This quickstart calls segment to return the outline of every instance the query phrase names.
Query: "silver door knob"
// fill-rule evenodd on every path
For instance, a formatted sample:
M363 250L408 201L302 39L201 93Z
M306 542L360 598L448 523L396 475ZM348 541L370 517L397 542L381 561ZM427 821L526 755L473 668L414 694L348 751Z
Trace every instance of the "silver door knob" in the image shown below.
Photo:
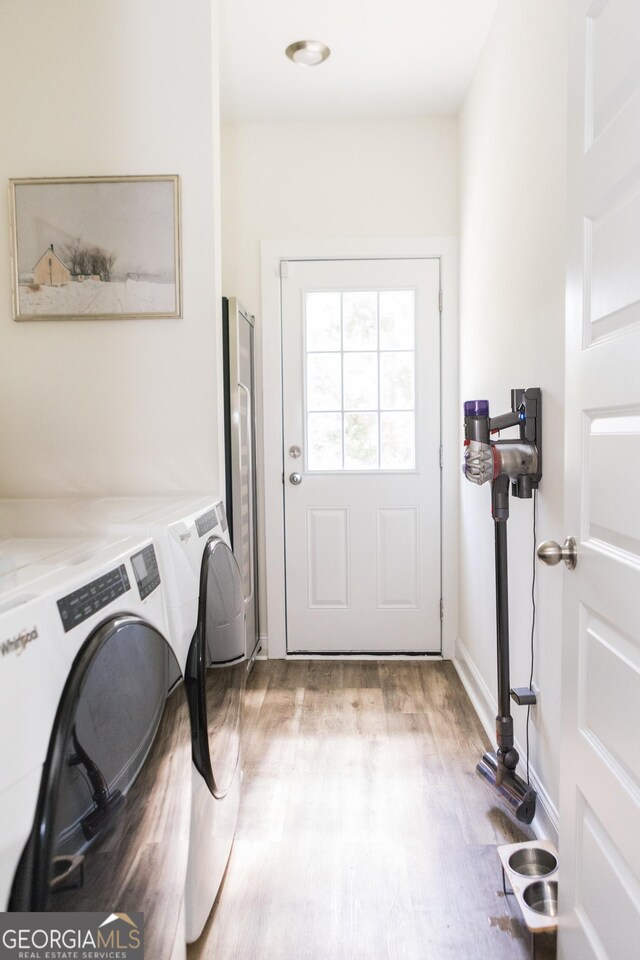
M290 483L294 485L300 485L302 481L302 474L295 472L290 474L289 479Z
M576 540L572 537L568 537L562 546L552 540L548 540L541 543L537 549L537 555L541 562L550 566L556 566L562 559L569 570L575 568L577 561L577 549Z

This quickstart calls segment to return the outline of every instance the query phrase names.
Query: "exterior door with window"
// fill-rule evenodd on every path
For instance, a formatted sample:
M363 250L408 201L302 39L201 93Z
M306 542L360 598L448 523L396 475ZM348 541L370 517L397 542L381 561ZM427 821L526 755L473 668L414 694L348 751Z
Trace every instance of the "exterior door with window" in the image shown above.
M439 259L286 261L282 283L284 484L285 512L287 649L289 653L440 653L441 542L440 427L440 280Z

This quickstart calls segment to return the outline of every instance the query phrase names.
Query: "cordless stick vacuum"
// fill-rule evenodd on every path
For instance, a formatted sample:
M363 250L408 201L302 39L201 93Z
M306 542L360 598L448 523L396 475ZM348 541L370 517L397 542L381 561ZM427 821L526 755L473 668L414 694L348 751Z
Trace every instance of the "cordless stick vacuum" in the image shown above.
M541 478L541 392L539 388L511 390L511 412L493 418L489 417L489 403L485 400L464 402L465 446L463 471L467 479L476 484L491 483L491 500L495 534L495 550L498 710L496 721L496 753L486 753L476 767L477 772L495 789L521 822L530 824L535 816L536 792L515 772L520 757L514 746L513 721L510 710L510 696L519 704L535 704L535 695L526 688L510 689L507 539L507 523L509 516L509 490L515 498L530 499ZM519 438L515 440L492 439L500 430L519 426Z

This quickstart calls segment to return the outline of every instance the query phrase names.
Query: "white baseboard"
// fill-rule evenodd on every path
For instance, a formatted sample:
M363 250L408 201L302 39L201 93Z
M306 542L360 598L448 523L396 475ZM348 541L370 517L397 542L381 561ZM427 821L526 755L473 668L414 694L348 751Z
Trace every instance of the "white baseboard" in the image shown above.
M495 718L497 710L497 704L495 699L478 670L462 640L458 638L453 663L463 685L489 740L493 745L495 738ZM550 840L558 846L559 820L558 811L537 772L530 763L530 781L538 796L536 815L532 824L532 828L537 838ZM515 746L521 756L525 756L525 751L516 740ZM517 772L524 777L526 772L521 763Z

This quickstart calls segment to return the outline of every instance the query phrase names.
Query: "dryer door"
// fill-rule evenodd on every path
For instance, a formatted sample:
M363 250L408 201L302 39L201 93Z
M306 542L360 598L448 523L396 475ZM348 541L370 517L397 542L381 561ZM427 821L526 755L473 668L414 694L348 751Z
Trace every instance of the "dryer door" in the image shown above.
M180 913L186 873L190 810L190 728L187 702L182 677L168 692L168 676L176 676L173 654L161 633L137 617L125 615L107 621L90 636L74 661L59 706L44 769L33 833L23 855L15 882L10 906L12 910L144 913L146 956L171 958L174 943L183 942L184 934Z
M231 785L239 763L241 719L245 672L245 610L241 576L234 555L225 541L212 536L205 547L201 571L198 625L190 653L188 669L194 733L194 762L215 798L223 798Z

